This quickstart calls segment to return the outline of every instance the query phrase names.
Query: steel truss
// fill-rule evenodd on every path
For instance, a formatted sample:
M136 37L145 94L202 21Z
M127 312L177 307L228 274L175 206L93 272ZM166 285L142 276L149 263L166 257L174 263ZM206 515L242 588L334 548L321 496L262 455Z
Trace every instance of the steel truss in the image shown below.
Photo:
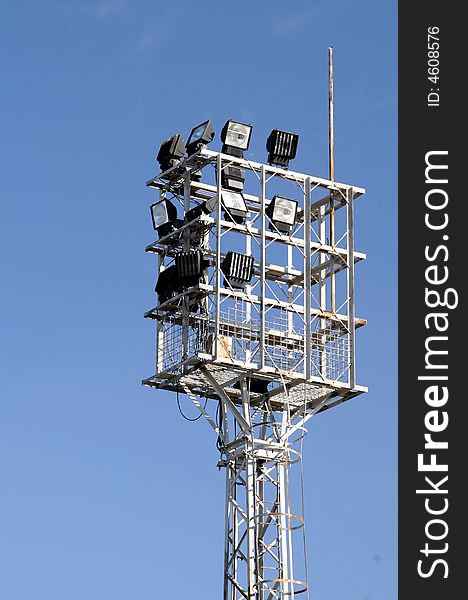
M366 322L355 316L354 265L366 257L354 249L354 200L364 193L364 189L233 157L203 149L166 173L148 181L147 186L159 189L160 197L179 201L185 212L201 202L216 199L216 208L211 215L202 214L147 247L148 252L158 255L158 274L172 264L178 251L201 247L210 264L202 280L149 310L145 316L156 321L157 341L156 373L142 382L146 385L187 395L215 431L220 458L219 466L226 469L226 494L224 572L224 600L268 600L292 598L308 589L305 563L305 533L302 502L297 502L291 482L302 470L290 468L300 461L306 422L314 415L368 390L356 384L355 363L355 330ZM229 164L243 168L258 187L257 194L243 194L250 214L245 223L234 223L223 216L221 173ZM265 210L278 184L292 186L294 197L300 202L299 219L289 235L267 224ZM244 290L235 289L225 281L219 265L232 246L255 258L254 277ZM199 176L214 167L214 181L202 183ZM333 239L327 239L327 220L333 220Z
M247 385L244 381L242 388L244 417L249 427L239 436L222 448L224 456L220 464L226 467L226 506L224 580L224 600L237 600L243 598L262 600L269 600L273 598L293 598L307 590L306 567L302 564L301 575L296 574L298 563L297 548L302 549L305 543L305 532L302 510L293 509L289 479L290 466L302 459L301 453L292 447L291 435L297 432L299 439L303 433L302 425L310 413L300 416L298 422L294 425L286 407L280 415L274 412L267 401L257 408L250 405ZM302 552L302 559L305 564L305 556Z

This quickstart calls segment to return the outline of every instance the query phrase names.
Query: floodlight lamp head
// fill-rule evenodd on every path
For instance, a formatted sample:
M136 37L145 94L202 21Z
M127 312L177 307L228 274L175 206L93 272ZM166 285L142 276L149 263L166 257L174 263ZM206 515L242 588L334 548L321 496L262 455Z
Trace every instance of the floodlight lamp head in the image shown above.
M242 192L244 186L245 178L245 174L244 170L239 167L232 165L223 167L221 174L221 187L233 191Z
M187 150L187 154L190 156L201 149L205 145L211 142L214 136L214 128L212 123L209 119L203 123L193 128L189 136L186 146Z
M183 251L176 254L174 264L165 268L160 273L155 288L160 305L172 297L190 287L197 285L200 281L210 263L201 250L190 250L185 252Z
M175 256L175 263L178 282L182 288L185 288L197 285L204 274L209 262L203 254L202 250L191 250L180 252Z
M246 204L242 193L231 191L221 190L221 202L224 213L225 220L230 220L240 224L244 223L248 212Z
M178 133L166 140L161 145L157 157L157 161L159 162L162 173L170 169L179 164L186 152L185 143L180 133Z
M160 272L155 288L155 292L159 295L158 296L159 305L163 303L170 299L178 290L178 283L176 265L172 265Z
M169 200L165 199L157 203L151 205L150 209L153 227L158 233L160 237L167 235L181 226L181 222L177 217L177 209Z
M213 195L213 197L203 202L188 210L185 214L185 222L189 223L203 214L209 215L216 209L217 201L217 197Z
M248 149L253 126L231 120L228 120L222 130L220 136L223 143L222 149L222 153L238 157L243 157L244 151Z
M264 212L270 220L270 230L274 231L277 230L282 233L290 233L291 230L296 221L296 215L298 207L298 201L279 196L274 196Z
M229 251L226 255L221 264L221 270L226 280L232 288L243 289L250 282L253 276L254 261L254 257L250 255L245 255L237 252Z
M270 134L267 140L266 147L268 153L268 161L270 165L276 165L287 169L289 165L289 161L295 158L298 144L299 135L294 133L274 129Z

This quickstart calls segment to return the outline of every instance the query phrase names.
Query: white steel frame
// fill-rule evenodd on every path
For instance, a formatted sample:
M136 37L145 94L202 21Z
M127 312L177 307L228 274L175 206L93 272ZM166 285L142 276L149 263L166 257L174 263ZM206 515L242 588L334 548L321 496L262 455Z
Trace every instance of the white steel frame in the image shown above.
M299 558L305 562L305 550L297 550L297 536L304 543L304 525L301 506L295 508L290 480L290 466L300 461L304 425L314 415L368 390L356 384L355 353L355 329L366 321L355 317L354 265L366 256L354 250L354 201L365 189L225 155L204 148L174 168L148 181L147 186L158 189L161 199L173 197L186 211L202 201L216 198L216 207L211 215L202 215L145 248L158 256L158 274L172 262L178 251L201 247L211 263L203 280L147 312L144 316L156 320L156 373L142 384L187 395L215 431L220 455L219 466L226 468L226 506L224 578L224 600L267 600L291 598L307 590L306 568L298 569ZM243 168L258 185L258 195L244 194L249 213L245 224L228 221L223 215L221 172L228 164ZM298 223L289 235L271 227L265 213L271 187L277 183L291 185L300 204ZM255 256L254 279L242 290L234 289L224 279L220 265L233 240L241 240L242 252ZM333 229L339 231L336 213L344 208L341 237L327 241L327 219L333 218ZM215 175L213 183L202 183L196 173L206 174L214 167ZM268 258L273 252L282 256L282 265L272 264ZM260 380L269 386L258 392ZM343 271L341 288L337 275Z

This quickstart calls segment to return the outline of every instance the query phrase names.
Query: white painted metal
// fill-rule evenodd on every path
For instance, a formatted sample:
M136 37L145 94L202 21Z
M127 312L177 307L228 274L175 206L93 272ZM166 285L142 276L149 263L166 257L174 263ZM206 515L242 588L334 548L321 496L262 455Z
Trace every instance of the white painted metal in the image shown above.
M354 315L354 265L366 257L354 249L354 200L366 191L360 188L202 149L165 174L149 180L146 184L174 202L185 212L200 202L215 198L217 206L212 215L201 215L147 247L148 252L158 254L158 274L173 263L178 251L201 247L210 264L199 283L178 291L173 296L146 313L146 317L156 320L157 334L156 373L142 382L148 386L186 394L214 430L220 455L219 466L226 469L226 492L223 600L286 600L307 591L307 577L302 550L305 530L300 501L295 508L295 493L289 479L295 464L301 461L300 443L306 432L304 426L311 417L367 390L355 381L355 329L366 322ZM222 217L221 172L228 164L242 167L259 186L243 194L249 213L245 223L232 222ZM270 226L265 210L277 190L289 185L289 196L299 201L298 220L289 235ZM229 249L255 256L254 276L243 291L232 287L219 268ZM346 218L334 223L335 240L326 241L327 224L342 208ZM193 179L194 172L210 175L215 184ZM332 298L327 298L326 285L332 278L336 285Z

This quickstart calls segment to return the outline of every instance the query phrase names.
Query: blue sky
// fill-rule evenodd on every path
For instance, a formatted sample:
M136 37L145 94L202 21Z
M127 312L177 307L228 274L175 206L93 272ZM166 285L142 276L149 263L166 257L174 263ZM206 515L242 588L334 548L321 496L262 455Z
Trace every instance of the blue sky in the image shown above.
M294 170L327 176L327 47L335 48L336 142L336 179L368 188L367 195L357 201L356 249L369 253L367 262L357 265L357 313L370 323L358 332L358 381L371 392L312 420L305 446L305 470L309 576L312 600L393 600L396 596L397 405L396 386L396 95L396 2L344 1L310 2L190 2L29 0L1 4L0 53L2 77L0 155L2 169L1 276L0 506L0 596L8 600L114 600L168 598L217 598L221 597L224 477L216 468L217 454L208 424L183 422L171 395L140 387L140 380L153 373L154 327L142 315L154 303L154 260L143 251L153 237L148 209L155 196L144 183L157 172L155 158L160 142L177 130L186 136L194 125L210 117L219 131L228 117L254 124L250 158L264 161L266 136L274 126L301 133Z

